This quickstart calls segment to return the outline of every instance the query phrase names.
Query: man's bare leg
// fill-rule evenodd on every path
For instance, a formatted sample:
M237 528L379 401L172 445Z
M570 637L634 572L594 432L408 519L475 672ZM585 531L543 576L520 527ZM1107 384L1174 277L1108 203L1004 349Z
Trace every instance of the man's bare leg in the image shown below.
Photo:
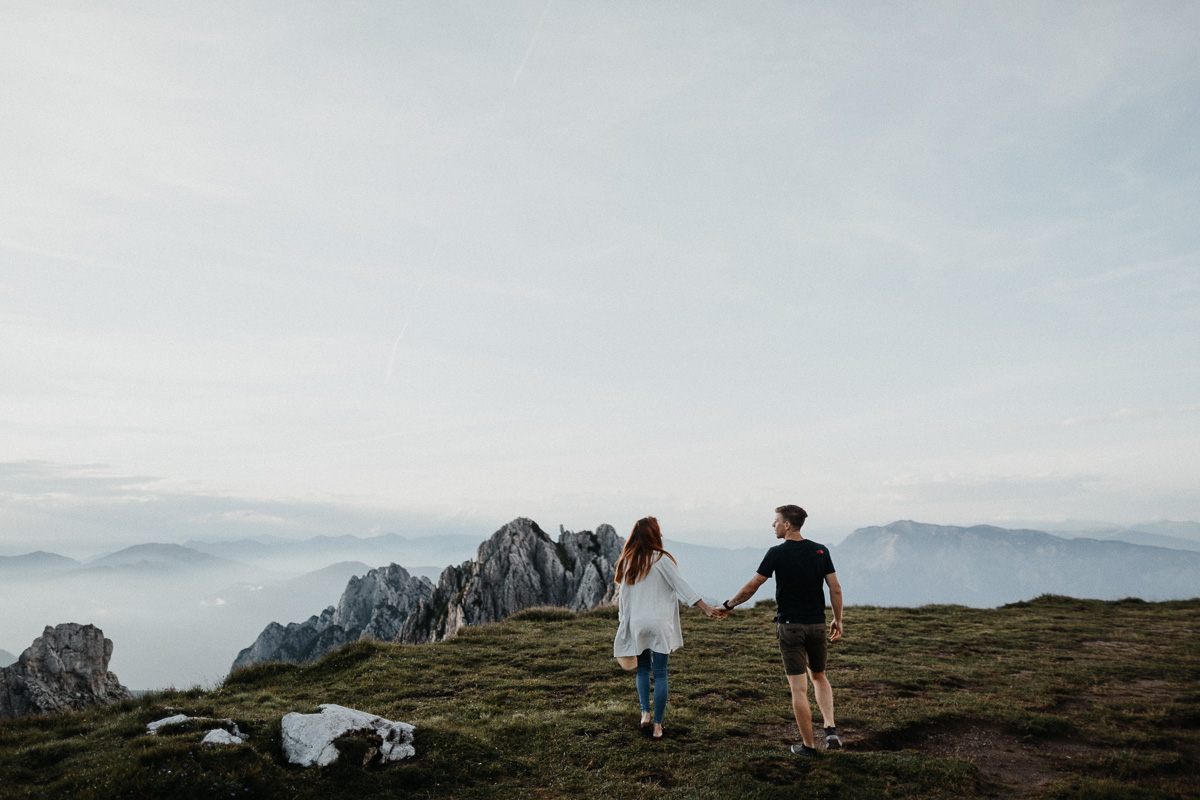
M790 688L794 715L804 744L811 748L815 747L812 726L812 717L807 694L807 678L805 674L787 675Z
M831 686L824 672L816 673L810 673L814 690L815 697L823 718L822 727L836 727L834 716L834 708L832 690Z

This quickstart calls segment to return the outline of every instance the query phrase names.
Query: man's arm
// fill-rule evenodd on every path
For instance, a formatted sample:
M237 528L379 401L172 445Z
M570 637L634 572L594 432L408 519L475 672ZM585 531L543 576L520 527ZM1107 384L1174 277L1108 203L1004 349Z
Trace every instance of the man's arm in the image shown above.
M749 582L744 585L742 589L723 605L728 611L751 598L756 592L759 587L767 580L766 576L756 573Z
M842 591L836 573L830 573L825 576L825 580L829 588L829 594L834 618L830 628L830 641L835 642L841 638L843 631L843 608Z

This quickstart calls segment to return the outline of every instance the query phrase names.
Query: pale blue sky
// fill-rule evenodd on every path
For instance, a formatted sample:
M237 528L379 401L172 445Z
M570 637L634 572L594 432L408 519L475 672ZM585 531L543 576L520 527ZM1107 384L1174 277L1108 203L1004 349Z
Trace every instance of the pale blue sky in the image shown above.
M518 515L578 530L655 513L672 539L755 544L780 502L805 504L818 532L909 519L948 524L1200 518L1200 6L1193 3L215 3L8 3L0 9L0 456L0 549L20 550L29 540L95 536L98 548L122 530L153 531L178 507L194 537L197 506L259 517L284 535L311 531L302 518L341 508L346 532L462 525L489 531Z

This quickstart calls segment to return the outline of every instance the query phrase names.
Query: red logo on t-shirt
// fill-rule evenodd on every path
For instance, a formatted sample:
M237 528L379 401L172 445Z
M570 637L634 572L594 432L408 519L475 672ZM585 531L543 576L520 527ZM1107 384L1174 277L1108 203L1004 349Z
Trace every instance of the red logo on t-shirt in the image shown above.
M818 549L816 552L819 554L824 554L824 550Z

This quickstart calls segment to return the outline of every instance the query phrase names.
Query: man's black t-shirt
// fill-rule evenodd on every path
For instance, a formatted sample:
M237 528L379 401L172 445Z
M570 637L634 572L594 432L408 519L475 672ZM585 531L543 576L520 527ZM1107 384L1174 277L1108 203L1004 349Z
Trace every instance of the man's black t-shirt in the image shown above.
M824 577L835 571L827 546L808 540L786 540L769 550L757 570L758 574L769 578L774 574L776 581L776 596L779 618L793 623L812 624L825 624Z

